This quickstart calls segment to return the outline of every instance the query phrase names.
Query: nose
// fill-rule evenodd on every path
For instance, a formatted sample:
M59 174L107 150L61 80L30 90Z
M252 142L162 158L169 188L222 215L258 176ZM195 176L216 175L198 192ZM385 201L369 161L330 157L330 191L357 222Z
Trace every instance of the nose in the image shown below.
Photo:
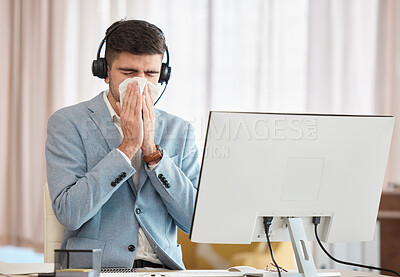
M144 72L138 72L137 75L137 77L145 78L146 77Z

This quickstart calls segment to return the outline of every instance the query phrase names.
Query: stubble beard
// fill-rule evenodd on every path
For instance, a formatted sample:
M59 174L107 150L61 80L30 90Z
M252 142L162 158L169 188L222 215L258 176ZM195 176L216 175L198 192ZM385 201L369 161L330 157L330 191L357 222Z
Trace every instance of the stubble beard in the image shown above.
M119 89L116 88L113 83L111 79L110 80L109 86L110 92L112 97L114 98L115 102L120 102L120 98Z

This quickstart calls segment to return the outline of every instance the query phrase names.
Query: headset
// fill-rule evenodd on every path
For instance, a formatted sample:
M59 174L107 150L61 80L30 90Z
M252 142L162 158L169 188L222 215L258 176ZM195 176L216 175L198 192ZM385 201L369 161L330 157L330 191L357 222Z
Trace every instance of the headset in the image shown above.
M107 78L107 62L105 58L100 58L101 50L109 36L118 28L126 22L130 21L124 21L119 24L115 26L111 29L109 31L101 42L97 54L97 59L92 61L92 72L93 76L103 79ZM165 86L161 94L155 102L154 105L155 105L164 93L169 81L171 73L171 68L169 65L169 54L168 47L166 47L166 62L161 64L160 74L158 82L162 85L165 82Z

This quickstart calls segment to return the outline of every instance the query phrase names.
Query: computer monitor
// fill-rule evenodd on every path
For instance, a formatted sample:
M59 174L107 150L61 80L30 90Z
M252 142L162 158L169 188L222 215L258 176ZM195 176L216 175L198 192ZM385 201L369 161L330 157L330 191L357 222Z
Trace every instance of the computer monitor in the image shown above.
M271 241L290 241L286 218L301 218L308 240L314 240L312 216L322 216L318 234L324 242L349 242L371 240L373 237L395 119L389 116L309 114L289 114L242 112L210 112L204 148L198 189L190 237L193 242L212 243L245 244L266 240L262 218L268 216L274 217L270 232Z

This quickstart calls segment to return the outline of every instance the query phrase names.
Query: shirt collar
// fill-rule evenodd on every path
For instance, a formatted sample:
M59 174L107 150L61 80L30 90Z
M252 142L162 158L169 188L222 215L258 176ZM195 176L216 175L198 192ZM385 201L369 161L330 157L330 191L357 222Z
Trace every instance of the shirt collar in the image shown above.
M111 105L108 99L109 90L105 90L103 94L103 98L106 105L109 111L110 115L112 119L115 124L120 124L121 120L120 118L115 111Z

